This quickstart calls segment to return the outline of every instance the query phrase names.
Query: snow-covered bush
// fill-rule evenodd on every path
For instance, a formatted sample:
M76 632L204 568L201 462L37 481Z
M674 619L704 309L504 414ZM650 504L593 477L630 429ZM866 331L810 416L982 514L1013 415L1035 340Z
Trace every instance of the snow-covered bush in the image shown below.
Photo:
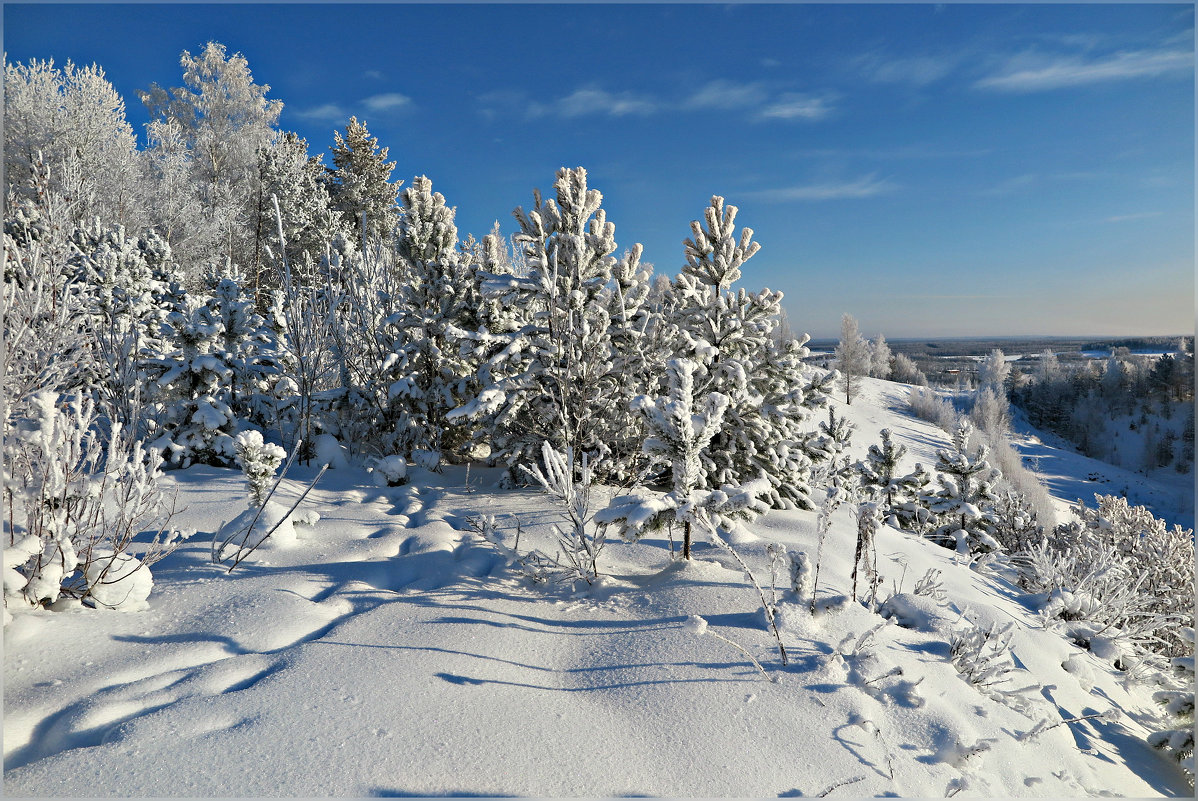
M126 611L140 611L149 607L148 598L153 586L152 574L147 566L131 555L114 553L108 550L97 549L93 551L84 571L84 580L88 589L89 596L97 606Z
M166 556L188 535L169 528L174 506L157 485L162 462L160 454L125 435L120 424L113 424L106 439L97 431L95 405L89 400L42 391L33 398L27 413L13 420L5 438L4 502L8 537L5 553L5 604L18 601L47 607L63 595L103 605L122 592L138 598L148 579L130 575ZM157 530L147 541L138 544L139 558L130 553L140 533Z
M408 479L406 460L401 455L394 454L374 459L371 469L377 480L387 486L400 486L407 483Z
M1078 520L1057 527L1048 538L1020 554L1021 583L1028 591L1046 594L1045 615L1070 622L1071 636L1094 647L1095 640L1101 649L1120 642L1119 650L1130 652L1139 647L1168 656L1182 655L1188 646L1178 631L1193 621L1194 549L1191 532L1156 519L1147 508L1130 506L1124 497L1096 495L1097 508L1073 507Z
M1000 627L996 622L983 629L966 621L963 626L956 629L950 637L950 662L963 678L985 695L1018 710L1028 710L1028 699L1022 695L1035 687L1012 688L1008 683L1019 670L1012 660L1011 640L1014 632L1014 623L1009 623Z
M253 508L261 507L265 502L277 470L286 455L286 451L276 444L264 442L262 434L255 430L241 432L234 440L235 457L246 478L250 503Z
M946 432L954 432L959 426L959 420L961 416L951 402L937 395L936 391L925 386L911 388L908 397L912 412L919 418L935 424Z
M1164 752L1179 762L1193 786L1194 781L1194 714L1195 704L1194 631L1193 627L1181 627L1178 631L1179 637L1189 645L1189 654L1172 658L1174 678L1177 688L1158 691L1153 695L1154 699L1161 707L1163 714L1162 721L1168 728L1151 733L1147 739L1151 746Z

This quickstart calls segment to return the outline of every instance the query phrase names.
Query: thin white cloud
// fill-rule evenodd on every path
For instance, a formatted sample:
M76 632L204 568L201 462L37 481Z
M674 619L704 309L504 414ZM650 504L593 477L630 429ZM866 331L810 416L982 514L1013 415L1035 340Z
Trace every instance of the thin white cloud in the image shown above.
M629 92L613 93L597 88L582 88L545 106L535 103L530 109L535 117L545 113L551 113L564 118L572 118L598 115L619 117L629 115L643 116L654 113L657 109L657 104L651 99L635 95Z
M835 97L830 94L819 96L794 92L772 93L765 82L742 83L725 79L716 79L705 84L688 96L669 100L651 95L627 91L615 92L594 86L582 87L567 95L551 100L533 100L526 91L505 88L477 95L478 111L485 119L493 120L504 114L521 113L528 119L555 117L565 119L604 116L610 117L647 116L667 112L742 111L753 119L812 120L822 119L833 113Z
M1115 223L1137 220L1161 216L1162 212L1145 212L1107 217L1104 222Z
M337 104L329 103L307 109L292 112L298 117L305 119L321 121L333 121L338 122L348 118L349 114Z
M379 94L366 98L362 101L365 106L372 111L386 111L409 105L411 102L411 98L399 93L392 92Z
M822 158L861 159L885 161L904 160L924 160L966 158L977 158L989 155L994 152L992 148L970 149L956 149L932 146L913 145L890 148L871 149L867 148L811 148L794 151L792 155L798 158Z
M827 117L833 109L828 98L814 96L798 93L788 92L778 96L774 101L761 108L757 115L761 119L793 119L818 120Z
M896 185L884 179L879 179L876 173L871 173L853 181L801 185L743 193L746 196L765 201L816 201L842 199L858 199L867 198L891 192L897 189Z
M975 82L975 88L1022 93L1050 90L1105 82L1166 75L1172 73L1182 73L1193 70L1193 52L1184 50L1143 50L1139 51L1126 51L1100 57L1078 56L1048 56L1032 52L1022 53L1011 57L996 73Z
M981 195L992 196L1004 196L1013 194L1040 181L1038 174L1023 174L1006 179L987 189L981 191Z
M921 55L902 58L887 58L875 53L870 53L856 59L856 66L867 79L875 83L921 87L927 86L946 77L956 69L960 61L960 56Z
M368 70L363 73L363 76L370 79L380 80L384 77L381 71L371 69L373 70Z
M718 79L708 83L700 89L683 103L683 109L716 109L729 110L739 108L754 107L762 104L768 99L768 93L760 82L744 84L722 79Z

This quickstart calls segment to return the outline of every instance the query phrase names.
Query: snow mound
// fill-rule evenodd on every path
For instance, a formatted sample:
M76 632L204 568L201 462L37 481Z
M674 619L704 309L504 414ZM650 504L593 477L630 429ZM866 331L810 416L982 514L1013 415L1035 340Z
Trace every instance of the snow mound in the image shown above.
M149 608L148 597L153 587L151 571L136 558L128 554L118 554L106 550L94 552L85 572L90 597L100 607L131 612L140 611Z

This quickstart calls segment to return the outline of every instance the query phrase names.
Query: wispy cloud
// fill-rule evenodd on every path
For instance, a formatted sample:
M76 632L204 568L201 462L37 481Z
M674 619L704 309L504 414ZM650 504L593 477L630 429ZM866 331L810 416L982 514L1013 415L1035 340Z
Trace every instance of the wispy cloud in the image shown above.
M871 197L891 192L897 189L897 185L884 179L879 179L876 173L871 173L854 181L807 184L743 193L744 196L766 201L782 202L787 201L817 201L841 199L858 199Z
M1016 176L1006 179L993 186L981 191L981 194L987 196L1005 196L1010 195L1035 184L1041 179L1038 175L1029 173Z
M975 88L1009 92L1024 93L1057 89L1113 81L1159 76L1192 70L1194 62L1192 51L1173 49L1126 51L1098 57L1080 55L1050 56L1033 52L1027 52L1011 56L994 74L975 81Z
M294 111L295 116L305 119L319 121L326 121L339 122L348 118L349 114L341 106L332 103L328 103L311 108L298 110Z
M669 98L628 91L611 91L595 85L580 88L569 94L552 100L533 99L526 91L511 89L490 91L477 96L479 114L490 121L505 114L521 114L528 119L561 118L650 116L662 113L689 113L711 111L741 112L755 120L820 120L834 112L835 96L772 91L766 82L740 82L724 79L711 80L687 96Z
M363 77L376 80L380 80L384 78L383 73L377 70L368 70L363 73Z
M1105 222L1110 223L1116 223L1143 219L1161 216L1162 212L1144 212L1113 216L1105 218Z
M658 110L658 103L649 97L636 95L630 92L613 93L596 87L589 87L577 90L569 95L547 103L533 102L528 105L527 114L531 117L540 117L550 115L569 119L587 116L609 116L620 117L630 115L646 116Z
M411 104L411 98L402 94L394 92L379 94L366 98L362 101L365 106L372 111L387 111L406 106Z
M719 79L710 82L700 89L682 104L685 109L732 109L758 106L768 99L769 94L760 82L743 84L727 80Z
M779 96L773 101L761 108L757 113L758 119L785 119L820 120L832 113L833 109L830 98L825 96L815 96L791 92L787 92Z
M921 160L967 158L977 158L989 155L994 152L992 148L969 149L959 149L915 145L890 148L877 149L863 148L812 148L793 151L792 156L800 158L827 158L860 159L886 161L903 160Z
M855 65L865 78L875 83L921 87L927 86L948 76L957 68L961 60L961 55L920 55L897 58L889 58L877 53L869 53L855 59Z

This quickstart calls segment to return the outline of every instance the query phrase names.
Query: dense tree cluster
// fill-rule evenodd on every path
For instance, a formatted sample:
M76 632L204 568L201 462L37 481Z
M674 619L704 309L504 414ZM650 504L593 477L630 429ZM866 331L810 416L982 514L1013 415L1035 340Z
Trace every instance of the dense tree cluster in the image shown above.
M401 193L388 152L356 118L336 135L332 169L309 157L304 139L276 128L282 105L254 82L245 58L211 42L197 55L183 52L183 86L140 93L151 113L146 149L138 151L120 100L99 69L37 62L5 68L9 110L5 147L10 202L5 222L5 329L27 346L6 356L5 444L22 442L12 432L46 426L47 397L73 398L96 412L70 418L125 435L164 459L163 467L244 462L247 431L265 435L309 460L335 446L381 460L397 457L430 463L484 458L509 467L509 480L526 482L548 449L583 461L598 479L652 486L677 483L675 455L652 444L662 431L645 412L659 399L678 395L679 374L687 377L689 399L719 398L721 424L685 457L687 493L751 487L734 506L758 513L769 506L812 508L810 478L822 455L805 421L826 400L828 379L804 367L806 336L794 340L782 331L781 293L738 288L742 267L759 249L750 229L736 227L736 208L717 195L692 228L679 276L654 276L637 243L618 255L615 230L583 168L559 170L550 196L516 211L515 253L498 232L459 240L454 208L420 175ZM7 459L6 500L35 491L39 477Z
M1181 473L1193 471L1194 455L1194 339L1188 336L1180 342L1176 352L1153 357L1130 354L1126 348L1115 348L1105 360L1087 360L1075 363L1063 363L1049 350L1041 354L1033 371L1012 379L1010 398L1026 412L1031 423L1070 439L1082 453L1135 469L1172 468ZM1129 444L1120 449L1116 435L1116 425L1134 434L1124 435ZM1135 441L1135 452L1128 446Z

